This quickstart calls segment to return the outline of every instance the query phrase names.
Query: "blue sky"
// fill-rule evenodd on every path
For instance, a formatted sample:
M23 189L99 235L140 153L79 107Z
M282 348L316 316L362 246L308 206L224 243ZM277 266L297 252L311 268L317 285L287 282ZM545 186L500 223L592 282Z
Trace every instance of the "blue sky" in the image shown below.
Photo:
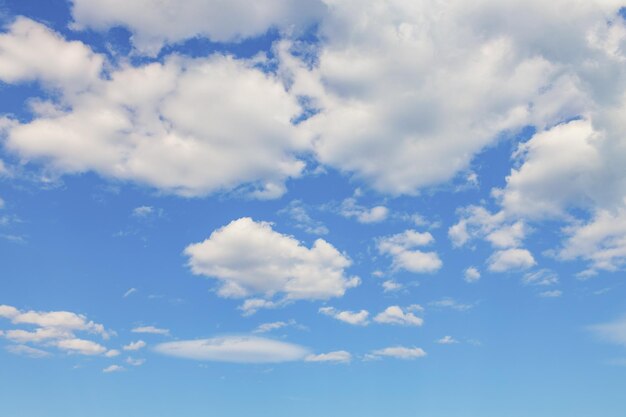
M626 317L624 275L626 261L626 24L622 2L606 0L573 4L569 0L512 2L313 0L214 1L6 0L0 2L0 277L0 414L13 417L56 416L302 416L545 417L622 416L626 363Z

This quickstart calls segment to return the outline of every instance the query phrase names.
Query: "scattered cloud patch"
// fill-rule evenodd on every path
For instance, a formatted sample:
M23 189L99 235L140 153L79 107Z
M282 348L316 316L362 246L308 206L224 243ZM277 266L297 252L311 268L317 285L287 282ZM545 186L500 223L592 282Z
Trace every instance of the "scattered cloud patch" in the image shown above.
M342 363L348 363L352 361L352 356L349 352L341 350L342 351L336 351L320 354L312 354L305 357L304 360L307 362L319 362Z
M137 340L139 341L129 343L128 345L123 346L123 350L128 351L136 351L141 349L145 347L146 343L141 340Z
M449 345L450 344L455 344L459 343L458 341L451 336L447 335L436 341L437 344Z
M125 369L124 367L117 365L111 365L103 369L102 373L114 373L124 371Z
M436 252L424 252L415 248L430 244L435 240L429 232L421 233L414 230L406 230L405 232L390 236L378 239L377 245L379 253L392 257L392 268L395 270L403 269L411 272L420 273L431 273L441 269L442 262Z
M481 275L478 269L472 266L467 268L464 272L464 280L469 283L473 283L478 281L481 277Z
M159 328L152 326L138 326L140 327L136 327L131 330L134 333L138 333L151 334L168 336L170 334L170 330L169 329Z
M341 311L336 309L332 307L323 307L319 309L319 312L323 314L334 318L340 321L353 325L365 326L369 324L369 319L368 321L369 313L367 310L361 310L357 312L349 311Z
M514 248L495 252L488 260L488 269L492 272L503 272L528 269L536 265L536 261L529 251L525 249Z
M423 323L423 319L416 316L411 312L405 311L399 306L390 306L380 313L374 317L374 321L378 323L385 324L389 324L405 326L421 326Z
M365 360L371 360L380 359L383 357L388 357L405 360L411 360L423 357L427 355L423 349L415 347L394 346L373 351L365 356Z

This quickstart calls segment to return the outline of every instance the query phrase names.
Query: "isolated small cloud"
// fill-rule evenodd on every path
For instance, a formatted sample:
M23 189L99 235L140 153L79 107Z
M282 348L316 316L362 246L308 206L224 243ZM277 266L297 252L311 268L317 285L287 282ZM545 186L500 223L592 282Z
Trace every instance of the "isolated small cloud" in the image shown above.
M111 365L105 368L104 368L102 372L105 373L111 373L120 372L125 370L126 369L121 366L117 365Z
M336 309L332 307L323 307L319 309L319 312L323 314L352 325L356 325L365 326L370 323L368 322L369 312L366 310L361 310L357 312L349 311L341 311Z
M380 313L374 317L374 321L378 323L385 324L389 324L407 326L421 326L423 323L423 319L416 316L411 312L405 312L401 307L397 306L390 306Z
M141 349L145 347L146 343L141 340L137 340L139 341L129 343L128 345L123 346L123 350L128 351L136 351Z
M320 362L343 363L348 363L352 360L352 356L349 352L341 350L342 351L335 351L327 353L319 354L313 354L306 356L304 360L308 362Z
M171 334L169 329L159 328L152 326L139 326L141 327L136 327L131 330L131 332L136 333L154 334L159 335L167 335Z
M124 298L128 297L138 291L137 290L136 288L130 288L130 289L126 291L123 295Z
M427 355L423 349L415 347L394 346L372 351L364 357L366 360L379 359L383 357L388 357L405 360L411 360L423 357Z
M539 296L543 298L556 298L561 297L563 293L562 292L561 290L552 290L548 291L545 291L540 293Z
M472 266L466 269L464 273L464 280L469 283L472 283L476 282L480 279L481 275L477 268L476 268Z
M436 308L445 309L450 309L458 311L466 311L471 309L475 306L472 304L466 304L458 302L452 298L448 297L444 297L443 299L435 301L429 303L429 305Z
M448 335L449 336L445 336L440 339L437 340L436 343L446 345L451 344L455 344L459 343L457 340L452 337Z
M514 248L495 252L488 260L488 269L493 272L504 272L512 270L520 270L527 269L537 264L531 253L527 249Z

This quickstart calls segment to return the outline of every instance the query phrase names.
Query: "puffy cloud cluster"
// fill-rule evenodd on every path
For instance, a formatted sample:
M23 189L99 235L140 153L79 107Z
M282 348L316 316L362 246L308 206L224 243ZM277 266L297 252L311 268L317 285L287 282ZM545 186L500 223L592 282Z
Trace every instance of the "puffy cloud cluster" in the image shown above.
M280 302L305 299L326 299L343 296L346 290L360 284L360 278L347 276L345 270L350 266L351 261L325 240L317 239L309 249L293 237L279 233L273 230L269 222L256 222L249 218L240 218L215 231L203 242L192 244L185 249L185 254L189 259L188 264L193 273L217 279L219 283L218 294L223 297L244 298L255 296L262 297L249 300L253 305L243 306L245 311L275 306L271 298L275 296L283 296Z
M28 343L45 347L54 347L64 352L85 355L102 355L107 353L107 348L100 344L91 340L83 339L76 336L77 331L97 335L107 340L111 334L102 325L89 320L83 315L65 311L52 311L48 312L34 311L22 311L12 306L0 305L0 317L10 320L14 325L20 325L35 326L34 330L18 328L2 331L1 336L16 344L8 349L15 353L38 357L48 356L46 351L28 346Z
M130 3L120 0L73 0L72 13L76 28L87 27L98 30L103 30L117 26L127 27L133 33L132 40L134 45L141 53L156 54L165 43L176 43L186 39L202 36L217 42L235 42L247 38L262 35L272 28L277 28L284 32L303 31L324 13L324 4L318 0L259 0L252 2L243 1L195 0L178 1L172 0L137 0Z
M378 241L378 252L392 257L392 268L395 270L403 269L411 272L420 273L425 273L434 272L441 268L442 262L436 252L424 252L415 248L431 244L434 240L433 236L427 232L421 233L414 230L406 230L405 232L394 235L381 238Z
M258 198L275 198L284 193L286 178L299 176L305 164L295 156L311 146L295 128L291 121L302 111L296 98L288 93L276 77L258 68L255 60L239 60L220 54L194 59L171 55L163 61L133 67L124 64L109 71L107 76L101 76L103 57L92 53L87 46L77 42L68 42L40 24L21 17L11 25L7 33L0 35L0 80L11 83L36 80L49 84L60 92L55 99L34 101L32 105L33 120L21 123L12 119L5 121L6 147L25 160L41 160L51 171L63 173L97 172L106 177L133 181L187 197L240 189Z

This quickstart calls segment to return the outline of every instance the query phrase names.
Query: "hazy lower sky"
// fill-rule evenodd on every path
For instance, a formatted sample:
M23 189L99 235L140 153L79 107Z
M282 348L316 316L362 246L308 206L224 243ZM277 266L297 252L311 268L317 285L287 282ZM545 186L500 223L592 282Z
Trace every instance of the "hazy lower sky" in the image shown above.
M0 0L0 415L10 417L193 417L197 416L338 417L623 417L626 380L626 11L624 1L360 0L48 0Z

